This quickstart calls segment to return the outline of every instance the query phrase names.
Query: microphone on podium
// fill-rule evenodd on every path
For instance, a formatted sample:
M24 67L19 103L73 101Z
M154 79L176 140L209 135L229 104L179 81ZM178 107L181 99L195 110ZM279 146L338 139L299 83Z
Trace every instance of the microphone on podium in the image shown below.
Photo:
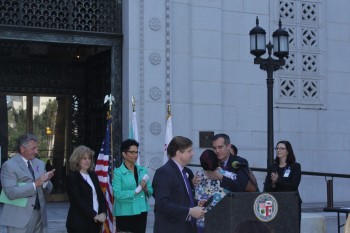
M241 163L237 161L233 161L235 162L232 162L231 166L233 167L231 168L238 169L239 168L248 166L248 164L246 163Z

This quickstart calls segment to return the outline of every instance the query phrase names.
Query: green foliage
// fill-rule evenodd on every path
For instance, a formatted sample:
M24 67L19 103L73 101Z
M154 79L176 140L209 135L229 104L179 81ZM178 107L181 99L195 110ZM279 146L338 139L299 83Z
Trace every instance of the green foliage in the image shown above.
M21 106L17 109L11 108L8 112L8 127L9 143L8 148L9 152L15 152L16 150L16 141L18 137L26 132L26 112Z
M46 103L45 110L40 114L34 111L33 122L33 133L38 137L39 145L39 157L42 158L47 156L49 147L49 141L52 140L52 136L46 134L46 128L49 127L54 131L55 126L57 111L57 100L50 100ZM9 153L16 150L16 141L18 137L26 132L26 111L21 106L17 109L11 108L8 112L8 121L9 143Z

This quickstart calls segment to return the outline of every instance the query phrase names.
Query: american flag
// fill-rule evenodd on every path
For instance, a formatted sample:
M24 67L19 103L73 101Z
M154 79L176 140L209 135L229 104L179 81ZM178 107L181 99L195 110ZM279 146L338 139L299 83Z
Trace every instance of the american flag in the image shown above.
M111 154L111 128L110 130L111 124L111 119L108 119L106 133L97 159L95 171L99 179L100 185L105 195L107 206L107 211L106 220L103 225L101 233L115 233L115 224L113 220L113 216L112 213L114 200L113 195L113 191L111 183L111 180L113 161Z

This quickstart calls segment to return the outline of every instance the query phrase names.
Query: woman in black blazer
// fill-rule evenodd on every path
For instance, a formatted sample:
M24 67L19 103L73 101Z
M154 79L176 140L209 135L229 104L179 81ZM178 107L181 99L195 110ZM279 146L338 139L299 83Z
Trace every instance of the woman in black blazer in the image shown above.
M106 203L105 198L100 186L98 178L94 171L94 162L93 164L94 153L91 149L85 146L78 146L73 152L70 158L70 166L71 172L67 178L67 191L70 202L66 225L68 233L99 233L101 228L102 223L106 220Z
M301 179L301 165L297 162L294 154L293 149L289 141L281 141L277 143L275 150L276 150L276 157L274 163L268 170L264 185L264 192L297 192L299 201L299 225L300 227L301 215L301 204L302 202L298 191L298 187L300 183Z

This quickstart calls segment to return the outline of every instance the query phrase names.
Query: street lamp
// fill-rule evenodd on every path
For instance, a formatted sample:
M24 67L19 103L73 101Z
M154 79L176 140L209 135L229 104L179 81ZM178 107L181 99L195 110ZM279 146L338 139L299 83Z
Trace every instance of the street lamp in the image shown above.
M254 60L254 64L259 64L261 69L267 72L267 107L267 149L268 147L267 156L267 167L270 167L273 163L274 148L274 144L273 139L274 139L273 116L273 85L274 83L273 72L279 70L281 66L285 65L285 60L284 58L288 56L289 52L289 43L288 39L289 35L287 31L283 30L281 20L279 20L279 28L272 34L273 40L273 45L270 40L267 45L265 37L266 33L264 29L259 26L259 20L257 16L256 21L256 26L249 32L250 38L250 53L255 56ZM268 52L268 58L261 58L262 55L266 53L266 47ZM279 59L274 59L271 55L273 49L273 55Z

